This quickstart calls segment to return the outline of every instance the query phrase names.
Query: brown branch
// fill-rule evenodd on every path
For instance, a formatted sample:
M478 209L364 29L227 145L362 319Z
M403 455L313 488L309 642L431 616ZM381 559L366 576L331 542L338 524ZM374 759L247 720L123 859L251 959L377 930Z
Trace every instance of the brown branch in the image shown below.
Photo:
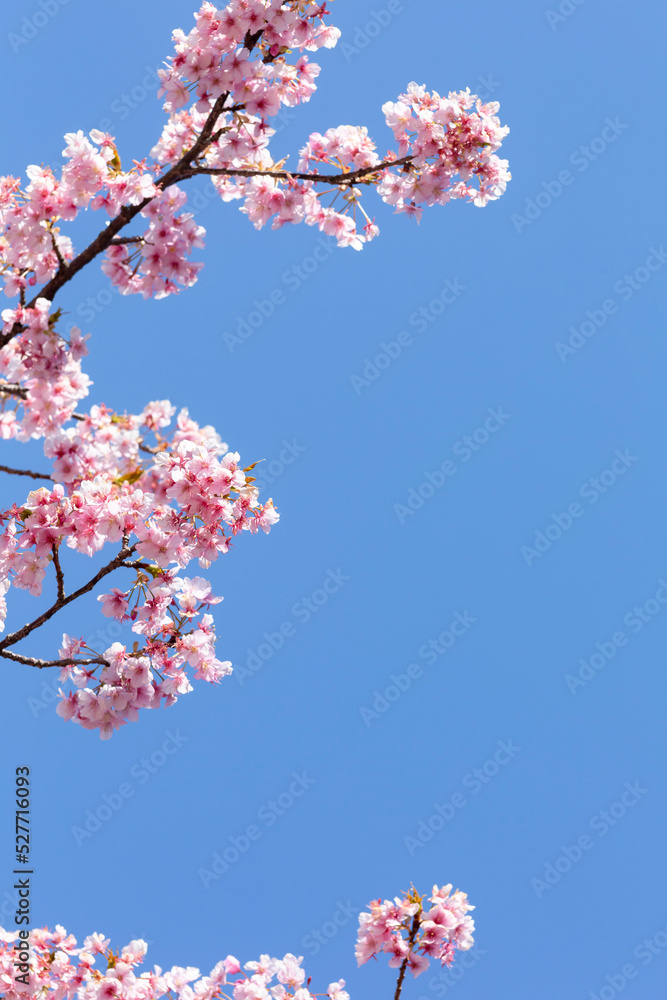
M12 395L23 399L27 398L27 389L15 383L0 383L0 393L7 395Z
M101 657L86 659L80 659L66 658L52 661L48 661L22 655L6 651L0 651L0 656L20 663L41 669L49 667L74 665L75 666L86 666L95 664L108 666L109 662Z
M58 246L53 230L51 229L49 232L53 248L59 263L59 269L67 266L65 261Z
M116 237L111 241L111 245L127 245L145 242L143 236L137 235L138 236Z
M52 547L53 561L56 574L57 586L57 592L58 600L61 601L65 600L64 576L60 562L58 547L55 543Z
M97 256L109 248L121 230L131 222L154 198L145 199L137 205L125 206L120 212L77 257L64 267L60 267L52 279L35 295L25 308L34 308L37 298L44 298L52 302L57 292L81 270ZM211 142L214 128L218 118L226 109L224 105L229 97L229 93L223 93L216 101L197 140L175 165L156 181L156 185L164 190L191 175L187 172L191 165L205 150ZM19 323L15 323L11 330L0 338L0 349L8 343L25 328Z
M26 400L28 395L28 389L17 384L4 383L0 383L0 394L15 396L23 400ZM84 415L75 412L71 415L71 419L82 421L86 418ZM52 478L50 477L39 477L42 478Z
M127 537L123 542L123 547L113 560L105 566L87 583L71 594L57 600L54 604L35 620L8 636L0 642L0 652L22 640L53 617L59 610L90 591L105 577L116 569L135 552L136 546L129 547Z
M324 174L253 168L220 168L192 166L185 176L189 177L199 175L252 177L259 176L269 176L279 179L288 180L293 179L330 184L336 186L351 186L364 180L392 166L403 166L412 162L413 156L407 156L397 160L386 160L371 167L360 168L355 171L333 174Z
M321 183L350 186L390 166L406 165L412 158L407 156L400 160L386 160L376 166L336 175L326 175L252 169L207 168L196 165L197 161L216 138L214 130L217 121L222 113L243 109L244 105L235 105L225 108L230 93L226 92L218 97L195 143L172 168L156 180L156 185L162 190L198 174L222 175L247 177L270 175L282 179L293 178ZM68 264L62 264L52 279L35 295L25 308L33 308L38 298L44 298L52 302L57 292L93 259L119 241L118 233L132 221L154 198L146 198L139 204L125 207L85 249ZM21 323L15 323L11 330L0 338L0 349L25 329ZM246 39L253 49L259 40L261 32ZM136 242L128 238L126 242Z
M125 561L120 564L122 567L127 568L138 570L144 570L150 572L157 567L148 563L146 563L141 560L137 560L132 562Z
M35 479L54 481L52 477L46 474L43 474L27 470L18 470L13 468L0 465L0 472L16 475L28 477Z
M401 993L404 980L409 961L409 959L420 925L420 914L419 912L413 916L412 925L408 941L409 950L400 968L399 976L395 993L394 1000L400 1000Z

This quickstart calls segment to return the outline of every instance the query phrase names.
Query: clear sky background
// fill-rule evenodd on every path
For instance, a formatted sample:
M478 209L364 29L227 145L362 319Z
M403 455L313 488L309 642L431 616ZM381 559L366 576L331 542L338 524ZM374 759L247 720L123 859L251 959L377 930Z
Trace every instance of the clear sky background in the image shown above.
M500 101L513 180L505 197L482 211L462 203L426 211L419 226L369 196L382 236L364 251L336 250L312 269L319 234L304 226L257 233L235 207L198 195L199 219L209 232L198 286L161 303L108 295L102 272L90 267L58 300L92 335L87 370L95 383L90 400L137 412L147 400L169 398L218 430L246 461L264 458L282 520L269 537L245 538L209 572L225 603L217 609L220 656L256 672L196 691L166 712L146 713L106 743L55 716L49 677L6 664L1 715L5 810L14 767L27 762L34 769L35 922L61 923L79 937L98 929L120 944L143 935L152 962L210 967L224 955L303 954L319 990L342 975L356 1000L391 996L395 977L385 967L354 969L355 908L410 887L452 881L477 904L477 945L459 982L427 974L406 986L405 1000L453 995L460 999L555 1000L613 996L633 965L624 993L635 1000L656 1000L667 979L665 820L665 639L667 632L665 529L665 220L663 204L665 11L660 4L586 0L551 25L543 2L481 0L473 6L406 0L363 49L365 25L388 4L336 0L333 19L350 48L322 52L320 88L312 102L286 119L273 148L293 157L310 132L344 123L367 124L382 150L392 142L379 108L415 80L441 92L468 86ZM108 122L125 162L148 152L164 121L147 73L170 52L170 29L192 25L192 5L180 0L102 5L70 0L25 44L11 44L36 2L2 6L0 44L5 79L0 172L20 174L28 163L59 163L63 133ZM92 598L42 631L27 652L52 656L63 630L87 635L109 627ZM277 289L284 300L248 339L230 351L225 336ZM207 889L199 875L251 825L261 834ZM367 386L351 380L404 330L413 340ZM130 795L92 837L75 833L122 786ZM422 330L409 319L438 296L448 280L460 293ZM296 772L310 785L280 817L266 804L288 791ZM418 509L419 488L449 459L457 470ZM458 616L469 623L450 648L432 656L427 648ZM311 615L302 602L338 575L339 588ZM383 701L384 691L413 664L411 684L396 701ZM0 886L11 886L10 819L6 819ZM13 593L10 601L16 623L36 604ZM292 633L275 652L265 643L287 622ZM26 464L25 447L6 445L7 462ZM2 495L7 504L23 493L12 482ZM504 426L484 422L500 407Z

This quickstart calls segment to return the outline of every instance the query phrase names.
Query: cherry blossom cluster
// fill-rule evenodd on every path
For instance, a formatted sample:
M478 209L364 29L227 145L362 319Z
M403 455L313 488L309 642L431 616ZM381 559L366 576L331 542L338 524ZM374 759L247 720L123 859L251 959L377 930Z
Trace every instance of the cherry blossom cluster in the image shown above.
M91 385L81 366L87 339L75 325L65 335L58 329L61 311L52 309L54 297L81 270L101 256L103 271L121 292L161 298L194 284L202 264L190 259L206 235L187 209L182 183L198 175L208 176L224 201L237 200L256 228L305 222L357 250L380 231L361 204L363 189L373 187L396 211L418 216L423 206L465 197L481 206L502 194L509 175L497 152L507 131L496 118L497 104L484 105L467 91L442 97L415 84L383 110L398 147L380 158L366 128L346 125L309 135L294 172L269 150L272 118L284 107L310 100L320 68L307 54L336 44L340 32L326 22L327 4L304 0L233 0L222 8L203 2L190 32L174 31L174 53L160 75L167 121L149 157L124 168L113 136L98 130L66 134L63 167L28 166L26 184L14 177L0 177L0 270L7 298L18 300L0 314L0 438L22 441L41 438L52 467L48 474L2 467L3 472L50 481L50 485L0 513L0 631L3 627L10 585L40 597L48 570L54 571L58 600L34 621L0 640L0 655L34 667L61 666L63 682L74 686L63 693L60 714L107 736L143 708L169 704L192 688L185 668L214 683L227 673L230 665L214 657L215 632L209 609L217 601L207 580L182 573L195 558L204 569L229 548L231 538L242 531L268 531L278 518L271 501L260 505L253 478L211 428L201 428L182 410L171 438L162 435L175 413L168 402L151 403L138 415L119 414L101 405L77 412ZM90 650L66 635L58 661L38 660L9 650L67 604L95 588L110 572L133 570L135 580L102 596L102 609L144 637L142 647ZM60 557L65 547L92 557L110 542L118 547L112 560L79 590L67 594ZM87 211L102 211L109 219L89 245L78 253L62 227Z
M28 400L14 397L27 414L6 424L10 432L45 436L44 452L52 461L52 487L32 490L24 502L0 513L0 632L4 629L7 593L11 585L40 597L49 564L54 566L58 594L54 611L68 604L60 558L62 547L93 557L110 543L118 548L103 573L131 570L135 578L129 585L99 596L104 614L130 626L145 642L129 651L118 642L102 652L85 647L82 641L65 635L60 653L61 679L74 687L63 695L58 713L107 738L123 723L136 720L139 709L173 705L178 696L193 690L185 669L190 666L196 678L216 683L231 671L231 664L215 658L215 627L208 609L220 601L204 578L178 575L195 559L205 568L229 549L233 537L242 532L268 532L279 518L271 500L261 505L250 467L242 468L239 453L230 452L212 426L200 427L183 408L171 433L165 436L176 410L167 400L149 403L139 415L118 414L100 405L66 427L62 418L69 409L60 409L48 428L45 414L37 427ZM21 660L6 649L33 630L28 626L0 642L2 654ZM44 400L55 386L44 376ZM45 337L59 340L45 319ZM25 333L2 350L14 352Z
M147 944L142 940L134 940L117 952L111 951L109 939L98 933L86 936L82 947L77 947L77 940L59 925L53 930L32 930L29 935L29 962L22 961L26 954L25 945L17 933L8 933L0 928L0 992L6 1000L23 1000L38 996L46 1000L156 1000L164 996L172 1000L216 1000L221 997L236 1000L309 1000L324 996L332 1000L350 1000L343 980L330 984L326 992L315 994L310 991L310 980L301 966L302 958L289 954L280 959L262 955L259 960L246 963L243 970L235 957L229 956L217 964L206 977L195 967L174 967L167 972L155 965L152 970L140 971L147 952Z
M360 248L380 232L360 203L363 187L375 186L381 198L398 211L418 216L424 207L466 197L480 207L501 196L510 177L506 161L495 155L509 129L499 124L497 103L484 104L467 90L442 97L413 82L397 101L382 108L399 147L380 159L365 127L344 126L310 134L295 172L286 168L287 157L270 153L271 121L282 108L310 100L321 68L305 52L336 45L340 31L324 21L327 5L301 0L234 0L221 9L204 1L189 33L174 31L175 51L159 76L168 120L148 160L136 161L125 171L112 135L96 130L66 134L60 177L48 166L29 166L25 186L15 177L0 177L0 270L8 297L25 296L33 285L62 279L80 259L60 224L74 221L81 210L104 210L114 222L94 245L94 255L105 253L103 270L122 293L161 297L193 284L203 264L190 261L192 250L203 246L204 229L184 210L186 195L177 184L199 174L209 175L223 200L242 200L241 208L257 228L305 222L338 239L339 245ZM138 215L149 223L133 236L117 236Z
M468 914L474 907L467 902L467 895L458 890L453 893L451 884L442 887L434 886L432 896L427 899L431 906L424 905L425 897L421 897L414 889L393 901L380 899L370 904L370 912L360 914L356 956L359 966L381 953L389 955L389 966L410 971L415 978L429 967L430 958L451 966L457 950L469 950L473 944L474 921Z
M274 133L267 123L283 105L295 105L311 97L320 68L302 57L294 64L285 61L286 49L314 49L337 42L338 31L301 21L298 9L312 11L313 23L323 9L315 5L255 0L216 11L212 4L204 4L189 35L175 32L176 54L162 76L165 109L173 114L152 154L163 165L177 162L201 133L208 113L222 100L221 128L200 162L201 172L211 173L223 200L243 199L242 209L258 229L272 219L273 228L303 221L338 239L339 245L360 248L380 232L361 205L361 187L369 184L377 186L381 197L398 211L418 215L422 205L443 204L453 198L468 198L480 207L502 194L510 177L506 162L495 154L508 130L497 121L498 103L485 105L467 90L444 98L413 83L395 104L389 103L382 108L400 146L381 161L365 127L343 126L312 134L302 151L296 174L282 169L284 159L275 160L267 148ZM319 178L333 188L331 205L325 206L315 188ZM249 40L258 37L257 58L250 59ZM320 164L332 168L323 177Z
M164 191L156 185L154 174L144 163L136 163L129 172L123 172L112 136L93 129L90 134L93 143L82 132L66 134L63 154L68 160L58 180L50 167L28 167L29 184L23 190L18 179L0 178L0 270L3 274L6 294L10 297L21 295L23 301L28 287L51 279L75 257L72 241L61 233L58 222L74 220L82 209L105 210L112 219L129 207L135 207L149 223L143 235L109 246L102 269L123 294L137 293L158 298L193 284L202 265L191 263L188 259L194 247L202 247L205 230L194 223L192 214L181 211L188 197L175 184Z
M378 188L380 196L399 211L418 216L421 205L446 204L451 199L467 198L480 208L502 195L511 176L508 170L508 161L497 157L497 151L510 128L501 125L497 115L499 102L484 104L468 90L458 93L450 92L446 99L412 82L396 103L388 102L382 109L398 143L397 159L409 157L407 169L386 171Z
M2 310L2 333L9 333L16 323L23 328L21 334L11 339L0 351L0 438L23 441L50 436L72 417L78 402L88 394L90 379L82 372L81 359L88 353L85 340L77 326L72 328L67 339L56 330L59 313L49 314L50 303L40 297L32 308L20 307Z
M198 273L205 266L200 262L192 262L188 259L193 248L204 246L205 229L195 223L192 214L180 211L187 201L186 193L175 185L157 193L140 214L151 221L148 228L134 244L118 244L109 248L102 269L122 294L141 293L144 298L153 297L157 299L178 292L178 286L189 287L196 282Z
M281 960L265 954L243 966L231 955L216 964L207 977L194 967L174 967L168 972L156 966L151 970L141 970L148 948L143 940L133 940L124 948L114 953L107 938L97 932L86 937L82 946L59 925L54 930L34 929L26 936L0 930L0 993L8 1000L26 1000L30 997L58 1000L154 1000L167 996L171 1000L216 1000L222 998L237 1000L310 1000L324 996L332 1000L350 1000L343 978L329 985L326 993L311 993L311 982L302 966L303 959L288 953ZM359 966L382 951L391 955L389 966L400 969L395 996L399 998L407 968L416 976L427 968L431 957L451 966L456 951L472 948L474 924L468 913L472 908L465 894L449 886L434 886L429 907L414 889L391 902L379 900L369 903L370 913L360 913L356 954Z
M195 671L194 678L216 683L232 672L231 662L220 662L215 655L215 628L212 616L201 611L221 600L212 594L210 583L199 577L182 579L171 574L161 574L153 578L140 574L134 586L127 593L115 587L111 593L97 597L103 604L103 613L121 620L134 620L133 630L144 635L146 645L141 649L130 651L118 641L98 656L81 641L64 634L60 657L65 663L60 672L61 682L70 681L76 687L66 695L62 692L57 711L64 720L73 720L86 729L98 729L103 740L109 738L115 730L128 721L136 721L140 709L172 706L179 696L193 691L184 667L189 664ZM92 653L96 665L77 666L66 661ZM201 621L192 620L201 613Z
M221 97L228 106L243 106L249 114L265 118L277 114L281 104L294 106L309 98L314 91L313 78L319 74L319 66L310 67L303 50L315 51L323 47L334 47L340 36L339 29L323 23L327 5L301 0L235 0L218 10L213 3L204 2L195 17L195 26L187 35L181 30L174 31L175 53L167 69L160 71L162 86L159 96L165 95L165 111L173 112L189 104L195 96L197 110L208 112ZM294 49L302 55L295 61L288 59Z

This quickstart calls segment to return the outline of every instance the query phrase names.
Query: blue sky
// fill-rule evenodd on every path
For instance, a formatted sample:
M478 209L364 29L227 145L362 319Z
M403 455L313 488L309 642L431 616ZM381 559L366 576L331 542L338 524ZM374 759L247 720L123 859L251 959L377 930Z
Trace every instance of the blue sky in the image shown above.
M664 487L664 290L667 262L658 177L666 129L655 104L663 85L665 13L657 3L628 9L617 0L554 4L480 1L472 16L465 6L402 0L381 30L364 28L388 4L336 0L333 18L349 48L322 53L320 87L312 102L287 118L273 146L293 155L311 131L343 123L367 124L383 150L392 141L379 110L413 79L441 92L468 86L500 101L513 180L505 197L482 211L460 203L425 212L420 226L374 202L382 236L362 252L330 250L305 226L257 233L235 207L215 202L203 181L190 188L208 237L198 286L168 301L148 302L108 295L105 276L92 267L59 300L91 334L92 400L135 411L150 399L167 397L221 434L248 462L260 458L283 521L267 538L245 539L209 572L225 603L217 609L220 654L245 669L216 688L201 687L166 713L149 713L105 743L54 716L49 677L7 664L0 716L6 789L16 765L30 763L35 788L35 921L63 924L79 937L99 929L119 943L143 935L153 963L210 966L230 952L247 961L262 952L303 954L320 988L342 975L354 998L390 996L394 978L385 967L354 969L355 909L409 887L452 881L477 904L477 945L459 981L426 975L405 987L406 1000L444 996L522 1000L626 996L654 1000L667 975L665 861L664 652L667 629ZM30 1L0 11L0 35L6 79L0 173L20 173L28 163L59 162L63 133L110 121L125 160L145 155L163 123L149 75L169 51L171 28L191 25L192 8L181 0L145 5L116 0L112 12L69 0L23 45L21 31L40 8ZM109 626L92 599L42 631L31 650L51 654L64 628L84 635ZM199 871L244 837L250 825L260 834L207 888ZM240 346L229 335L274 293L275 309ZM123 804L88 838L75 832L106 801ZM8 465L25 459L22 446L5 446ZM9 887L11 857L6 853L0 885ZM17 621L29 608L13 596ZM2 500L19 499L13 482Z

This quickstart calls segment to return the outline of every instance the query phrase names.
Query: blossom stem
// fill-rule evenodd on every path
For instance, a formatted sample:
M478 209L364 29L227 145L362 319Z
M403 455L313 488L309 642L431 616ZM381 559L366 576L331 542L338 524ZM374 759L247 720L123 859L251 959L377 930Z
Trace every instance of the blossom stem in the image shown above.
M28 470L18 470L13 468L0 465L0 471L9 474L24 476L36 479L53 481L52 476Z
M88 582L68 596L59 597L54 604L35 620L9 635L0 642L0 656L5 655L3 651L8 647L13 645L25 638L52 618L59 610L85 594L93 590L97 583L120 566L130 556L134 553L136 546L130 547L126 538L120 552Z
M62 602L65 598L64 576L60 562L59 555L58 546L54 544L52 548L53 560L57 582L57 592L58 600Z
M1 383L0 386L0 392L4 395L12 395L23 399L27 399L27 389L17 384Z
M397 160L385 160L378 164L368 167L360 168L355 171L335 174L325 174L266 169L254 168L221 168L192 166L185 176L193 176L201 174L215 176L237 176L242 177L269 176L279 179L288 180L293 179L331 184L335 186L351 186L392 166L402 166L411 162L413 156L407 156Z
M209 168L198 165L197 161L215 139L214 129L220 115L232 109L224 108L230 94L224 93L218 97L194 145L185 152L179 161L155 182L162 192L180 181L202 174L245 177L270 176L287 180L292 178L319 183L349 186L368 178L388 167L406 165L413 159L411 155L398 160L386 160L376 165L345 173L330 175L251 168ZM52 302L57 292L96 257L118 242L133 242L132 238L119 238L118 233L149 205L153 197L143 199L138 205L126 205L84 250L68 264L62 263L55 275L28 304L27 308L34 308L37 298L44 298ZM23 331L23 325L17 321L10 330L0 338L0 349Z
M413 918L412 925L408 941L409 948L408 953L401 965L395 993L394 1000L400 1000L404 980L413 946L416 939L420 924L420 916L418 912Z
M81 659L65 658L58 660L48 661L19 654L7 651L1 651L0 656L17 662L26 665L35 667L40 669L57 666L62 667L71 665L76 666L85 666L95 664L109 666L108 661L101 657L86 659Z

